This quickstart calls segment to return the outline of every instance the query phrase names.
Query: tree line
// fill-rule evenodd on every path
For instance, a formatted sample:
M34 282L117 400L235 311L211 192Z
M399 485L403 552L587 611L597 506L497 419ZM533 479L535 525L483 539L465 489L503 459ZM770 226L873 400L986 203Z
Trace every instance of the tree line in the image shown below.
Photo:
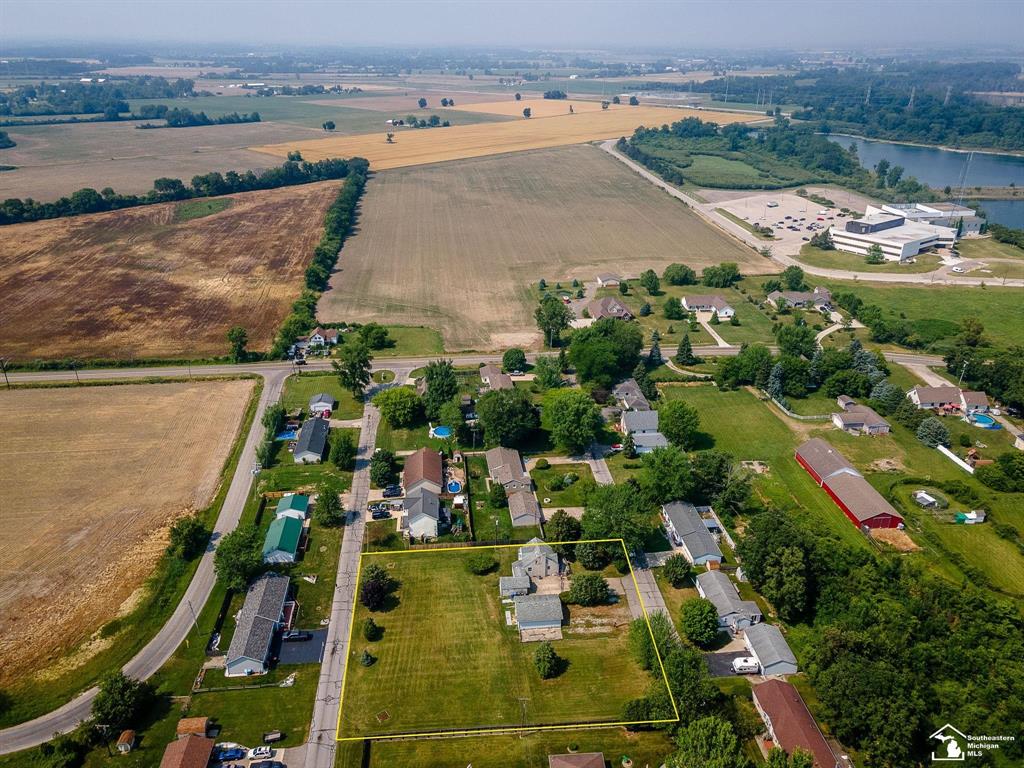
M0 116L68 115L113 113L115 120L118 114L130 111L128 99L174 99L193 95L194 81L180 78L172 81L162 77L143 76L101 83L59 82L22 86L8 92L0 92Z
M188 186L180 179L163 177L155 180L152 190L141 195L117 193L109 186L98 192L91 188L84 188L67 197L44 203L30 199L9 198L0 203L0 225L4 225L107 211L165 202L275 188L345 178L353 169L365 174L368 162L361 158L327 159L313 162L290 159L277 168L258 171L211 173L194 176Z
M164 119L167 125L161 126L147 123L135 126L140 129L150 129L168 127L189 127L258 122L262 121L259 112L243 113L234 112L211 118L202 111L197 113L185 108L169 108L165 105L146 105L141 108L137 117L144 119Z

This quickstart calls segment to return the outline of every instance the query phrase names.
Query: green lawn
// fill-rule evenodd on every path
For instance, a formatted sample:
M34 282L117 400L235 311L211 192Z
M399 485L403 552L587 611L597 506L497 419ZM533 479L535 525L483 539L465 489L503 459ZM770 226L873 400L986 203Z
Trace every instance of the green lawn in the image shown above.
M579 752L603 752L606 760L616 768L622 755L630 756L635 766L656 766L675 751L675 746L665 731L630 731L620 728L541 732L520 735L495 735L479 737L437 740L377 741L370 744L369 768L384 768L388 766L415 766L419 768L449 768L471 764L475 768L538 768L547 764L547 755L567 752L569 745L575 745ZM358 759L352 760L354 750L338 750L350 757L349 761L336 763L336 768L365 768Z
M369 521L366 525L366 531L367 551L391 551L408 549L408 544L404 536L398 533L396 526L396 519L393 517L389 519Z
M333 372L297 373L287 378L281 402L288 411L299 407L306 411L309 400L314 394L325 393L334 397L338 403L337 408L332 414L333 419L345 420L361 418L363 411L363 403L356 400L350 392L342 387Z
M583 505L583 496L586 488L594 482L590 466L585 463L575 463L571 464L552 464L545 470L534 468L530 473L536 486L538 498L542 507L548 508L571 507L578 507ZM575 473L579 478L576 482L562 490L551 490L551 483L564 477L568 473Z
M249 687L241 690L219 691L193 694L188 715L209 717L222 726L218 741L237 742L251 747L262 744L263 733L273 730L281 730L285 738L274 747L298 746L306 741L320 670L320 665L283 666L264 676L247 679L224 678L219 672L208 673L204 682L206 686L238 685L253 686L280 681L295 673L295 684L290 687Z
M553 642L556 652L569 663L558 677L542 681L532 663L535 645L521 643L514 627L505 626L505 609L496 590L500 574L508 574L517 549L507 546L493 551L500 568L482 577L469 574L465 562L474 552L436 550L364 555L363 568L371 561L384 565L400 584L388 609L371 615L385 629L382 640L368 644L358 633L363 621L372 614L361 605L357 606L341 714L341 737L450 729L595 722L620 720L625 702L643 694L652 679L634 663L627 649L625 626L630 615L625 604L587 609L571 606L563 640ZM596 633L593 626L576 633L573 622L585 622L600 617L622 623ZM358 659L367 647L378 660L368 668ZM386 710L389 718L381 723L377 717Z
M655 568L653 571L656 581L676 630L682 635L682 629L680 624L682 603L699 596L695 586L691 583L686 586L679 588L673 587L664 576L662 568Z
M343 532L343 527L326 528L313 521L310 526L307 549L302 558L290 571L295 598L300 607L296 626L309 629L319 628L321 620L330 617ZM316 576L316 583L311 583L303 578L305 576Z
M631 478L636 476L640 473L642 466L640 458L632 459L628 459L621 450L605 459L613 478L616 483L622 483Z
M818 267L849 270L863 272L898 273L925 273L934 271L940 266L941 260L935 253L928 253L917 256L914 264L900 264L899 262L887 261L882 264L867 264L864 256L839 250L826 251L807 244L801 248L799 259L809 265Z
M444 352L443 341L439 332L433 329L420 326L406 326L388 325L387 329L394 345L383 349L373 351L373 358L403 357L439 355Z
M183 222L208 216L225 210L233 204L233 199L226 197L218 197L220 198L200 199L187 201L180 203L175 207L174 218L176 222Z
M951 287L924 285L909 285L838 281L826 281L826 285L833 292L852 292L868 304L876 304L884 309L892 309L912 321L927 321L939 318L951 321L949 337L959 332L956 323L963 317L978 317L984 323L986 336L998 345L1005 346L1019 344L1024 335L1024 303L1020 289L993 287Z
M752 224L736 215L723 208L716 208L715 211L721 215L742 227L760 239L767 241L772 241L776 239L773 236L765 234L763 232L755 230Z
M381 419L378 426L375 447L393 451L413 451L423 447L429 447L439 450L445 447L446 441L439 438L430 438L429 429L426 423L407 428L392 428L385 419Z
M968 238L958 241L956 248L964 259L989 259L993 258L1010 259L1024 259L1024 250L1007 243L1001 243L990 237L986 238Z
M803 441L782 421L784 417L745 389L721 393L713 385L687 387L667 385L662 390L664 399L680 398L697 408L701 415L701 438L698 448L716 448L731 453L736 460L759 460L769 463L769 473L754 476L754 492L765 502L793 511L854 546L868 546L863 538L831 500L796 462L793 456L796 447Z

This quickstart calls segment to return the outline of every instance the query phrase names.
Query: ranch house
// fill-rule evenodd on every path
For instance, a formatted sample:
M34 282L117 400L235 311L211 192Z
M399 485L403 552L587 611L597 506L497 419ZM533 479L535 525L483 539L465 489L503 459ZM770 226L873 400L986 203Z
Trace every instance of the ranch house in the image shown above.
M722 319L731 319L735 313L734 309L720 295L688 295L683 298L682 302L683 306L687 311L694 312L715 312Z
M303 531L303 522L291 516L282 516L272 521L265 537L262 553L263 563L295 563Z
M751 655L757 660L762 674L766 676L779 675L790 675L798 673L798 664L794 655L777 626L765 623L759 623L751 626L744 631L744 642Z
M719 570L712 570L699 573L696 578L696 587L700 596L708 600L715 606L719 619L719 627L735 633L761 621L762 617L760 609L754 601L741 600L737 588L726 574Z
M326 450L329 425L325 419L314 417L304 422L297 437L293 455L294 463L320 463Z
M225 677L265 674L268 670L267 664L274 635L285 622L285 610L289 589L289 577L275 574L266 574L250 584L247 590L245 600L236 622L236 628L225 658Z
M290 517L300 521L304 521L308 515L310 497L304 494L298 494L292 493L284 496L277 502L275 513L275 518Z
M690 563L696 566L716 566L722 561L723 555L703 518L695 507L687 502L677 501L662 506L662 516L664 527L673 546L679 548Z

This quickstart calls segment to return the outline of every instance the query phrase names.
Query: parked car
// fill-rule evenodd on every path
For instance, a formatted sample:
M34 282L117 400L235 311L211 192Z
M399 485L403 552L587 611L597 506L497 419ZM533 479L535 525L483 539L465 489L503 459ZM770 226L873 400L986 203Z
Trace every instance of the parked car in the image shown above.
M962 274L965 272L964 268L959 266L955 266L951 268L952 273Z
M311 640L313 636L311 632L295 630L289 630L283 634L282 639L286 642L298 642ZM255 749L265 749L262 747L258 747ZM264 756L270 757L269 754Z
M396 485L392 485L387 487L383 490L383 494L384 498L391 498L399 496L402 494L401 487Z
M287 768L287 766L279 761L264 760L256 763L250 763L249 768Z
M755 657L740 657L733 660L731 664L733 672L737 674L752 674L760 671L760 666Z
M304 366L308 363L307 362L305 358L296 358L293 363L297 366Z
M270 746L258 746L250 750L249 755L249 760L256 759L269 758L273 757L274 751Z
M232 760L246 759L247 752L244 748L238 747L236 748L229 748L217 750L215 753L215 760L221 762Z
M390 518L391 514L389 510L385 509L376 509L371 512L371 520L382 520Z

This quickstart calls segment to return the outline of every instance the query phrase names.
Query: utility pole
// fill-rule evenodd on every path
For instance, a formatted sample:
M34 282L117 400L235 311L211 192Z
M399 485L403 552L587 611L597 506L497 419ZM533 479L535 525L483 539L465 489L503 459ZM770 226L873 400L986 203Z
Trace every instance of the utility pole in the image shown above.
M867 88L864 100L864 106L868 105L870 100L872 87L871 87L870 83Z
M7 358L0 358L0 370L2 370L5 382L7 388L10 389L11 387L7 373L6 367L8 360Z
M965 373L968 362L967 360L964 360L958 381L958 388L962 384L962 380Z

